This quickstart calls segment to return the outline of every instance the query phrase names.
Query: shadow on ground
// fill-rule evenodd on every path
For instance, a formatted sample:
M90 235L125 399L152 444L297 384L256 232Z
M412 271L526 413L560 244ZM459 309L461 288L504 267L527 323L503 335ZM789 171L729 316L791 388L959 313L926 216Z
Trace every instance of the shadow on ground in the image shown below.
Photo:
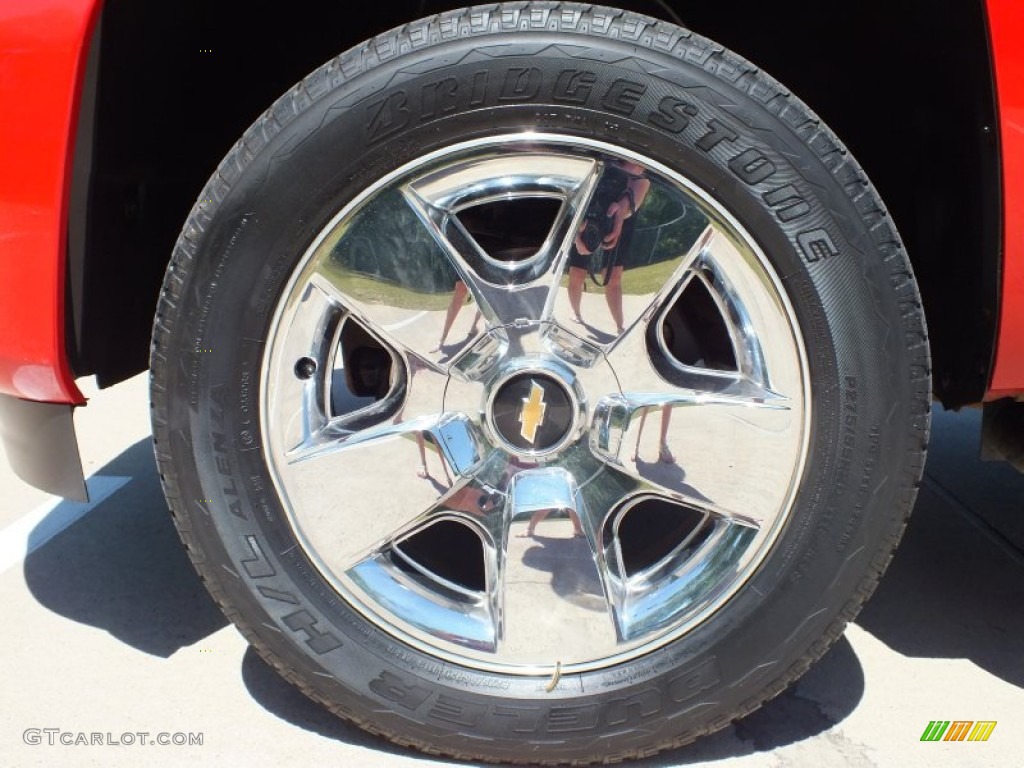
M882 584L857 623L902 655L965 659L1015 685L1024 685L1024 657L1020 652L1020 639L1024 634L1024 558L993 522L991 496L977 495L964 485L949 489L949 466L933 457L954 455L957 475L979 471L951 442L964 439L960 429L945 428L939 419L929 473L904 540ZM163 658L212 634L227 624L195 575L171 523L153 465L149 440L137 442L98 474L130 476L133 480L24 561L28 586L41 604L72 620L98 627L132 647ZM858 706L864 691L863 670L850 644L844 638L793 687L744 720L690 746L637 764L651 768L711 761L766 751L818 735L845 719ZM254 700L281 719L322 736L386 752L408 754L336 718L298 692L249 649L242 660L242 678ZM1002 480L1010 509L1024 498L1024 476ZM972 503L985 504L984 516L972 511Z
M130 481L98 506L26 558L24 565L25 580L34 597L45 607L72 620L102 629L126 644L141 651L166 658L182 647L191 646L228 624L211 599L189 561L173 525L155 470L151 443L148 438L138 442L101 469L99 475L131 477Z
M1016 543L1024 513L1024 475L1003 464L984 464L978 458L977 412L937 414L924 484L901 545L878 589L856 622L896 652L906 656L934 658L962 658L1012 684L1024 687L1024 654L1020 645L1024 632L1024 558Z

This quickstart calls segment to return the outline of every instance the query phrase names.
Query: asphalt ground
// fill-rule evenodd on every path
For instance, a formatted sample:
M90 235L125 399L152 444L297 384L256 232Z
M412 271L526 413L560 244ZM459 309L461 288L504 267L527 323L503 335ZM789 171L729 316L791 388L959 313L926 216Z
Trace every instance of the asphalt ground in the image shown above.
M392 746L337 719L303 697L257 657L207 597L174 532L153 466L144 375L102 392L86 387L91 404L76 415L84 464L94 498L88 506L63 502L20 483L0 454L0 604L6 608L0 629L4 650L0 666L0 766L276 765L423 766L452 764ZM647 768L706 764L720 766L1018 766L1024 763L1024 476L1005 465L978 461L978 411L936 412L925 483L903 542L873 599L830 652L795 686L746 719L694 745L633 764ZM931 720L996 721L986 742L921 742L921 736Z

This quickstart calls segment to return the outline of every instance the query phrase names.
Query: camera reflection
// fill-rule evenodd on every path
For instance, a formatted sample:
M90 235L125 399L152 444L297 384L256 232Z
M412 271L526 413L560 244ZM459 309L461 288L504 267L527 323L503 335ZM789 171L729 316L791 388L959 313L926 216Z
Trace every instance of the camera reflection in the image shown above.
M568 297L575 319L579 324L585 324L581 309L581 301L586 277L588 273L596 283L604 288L606 301L618 334L624 331L624 319L622 303L622 275L624 267L621 256L628 254L635 226L635 215L646 198L651 185L642 167L628 160L615 160L606 164L574 243L574 247L569 260L569 274Z

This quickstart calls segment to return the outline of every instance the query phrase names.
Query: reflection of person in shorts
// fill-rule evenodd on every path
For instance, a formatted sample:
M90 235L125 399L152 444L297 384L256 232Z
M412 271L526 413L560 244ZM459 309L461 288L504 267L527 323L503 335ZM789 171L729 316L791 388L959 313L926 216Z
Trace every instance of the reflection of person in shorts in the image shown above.
M621 280L624 267L623 260L628 255L635 222L634 217L650 189L650 182L640 165L626 160L619 160L606 163L584 220L576 237L569 261L569 301L577 321L583 323L580 307L584 284L594 253L603 248L607 261L600 277L604 280L606 300L618 333L622 333L624 329Z

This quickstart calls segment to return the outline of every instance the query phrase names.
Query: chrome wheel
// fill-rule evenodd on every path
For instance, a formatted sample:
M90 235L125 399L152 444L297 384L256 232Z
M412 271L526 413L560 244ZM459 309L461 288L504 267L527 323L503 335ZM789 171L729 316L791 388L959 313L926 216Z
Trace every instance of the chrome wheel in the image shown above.
M260 405L265 457L297 541L328 583L381 631L441 658L478 669L539 676L600 667L643 655L688 631L717 611L757 568L786 522L803 469L809 431L809 383L802 336L776 274L757 244L725 210L678 171L602 142L551 135L516 134L453 146L409 164L375 184L333 217L302 259L277 308L263 360ZM615 242L607 190L630 188L612 201L633 209Z

